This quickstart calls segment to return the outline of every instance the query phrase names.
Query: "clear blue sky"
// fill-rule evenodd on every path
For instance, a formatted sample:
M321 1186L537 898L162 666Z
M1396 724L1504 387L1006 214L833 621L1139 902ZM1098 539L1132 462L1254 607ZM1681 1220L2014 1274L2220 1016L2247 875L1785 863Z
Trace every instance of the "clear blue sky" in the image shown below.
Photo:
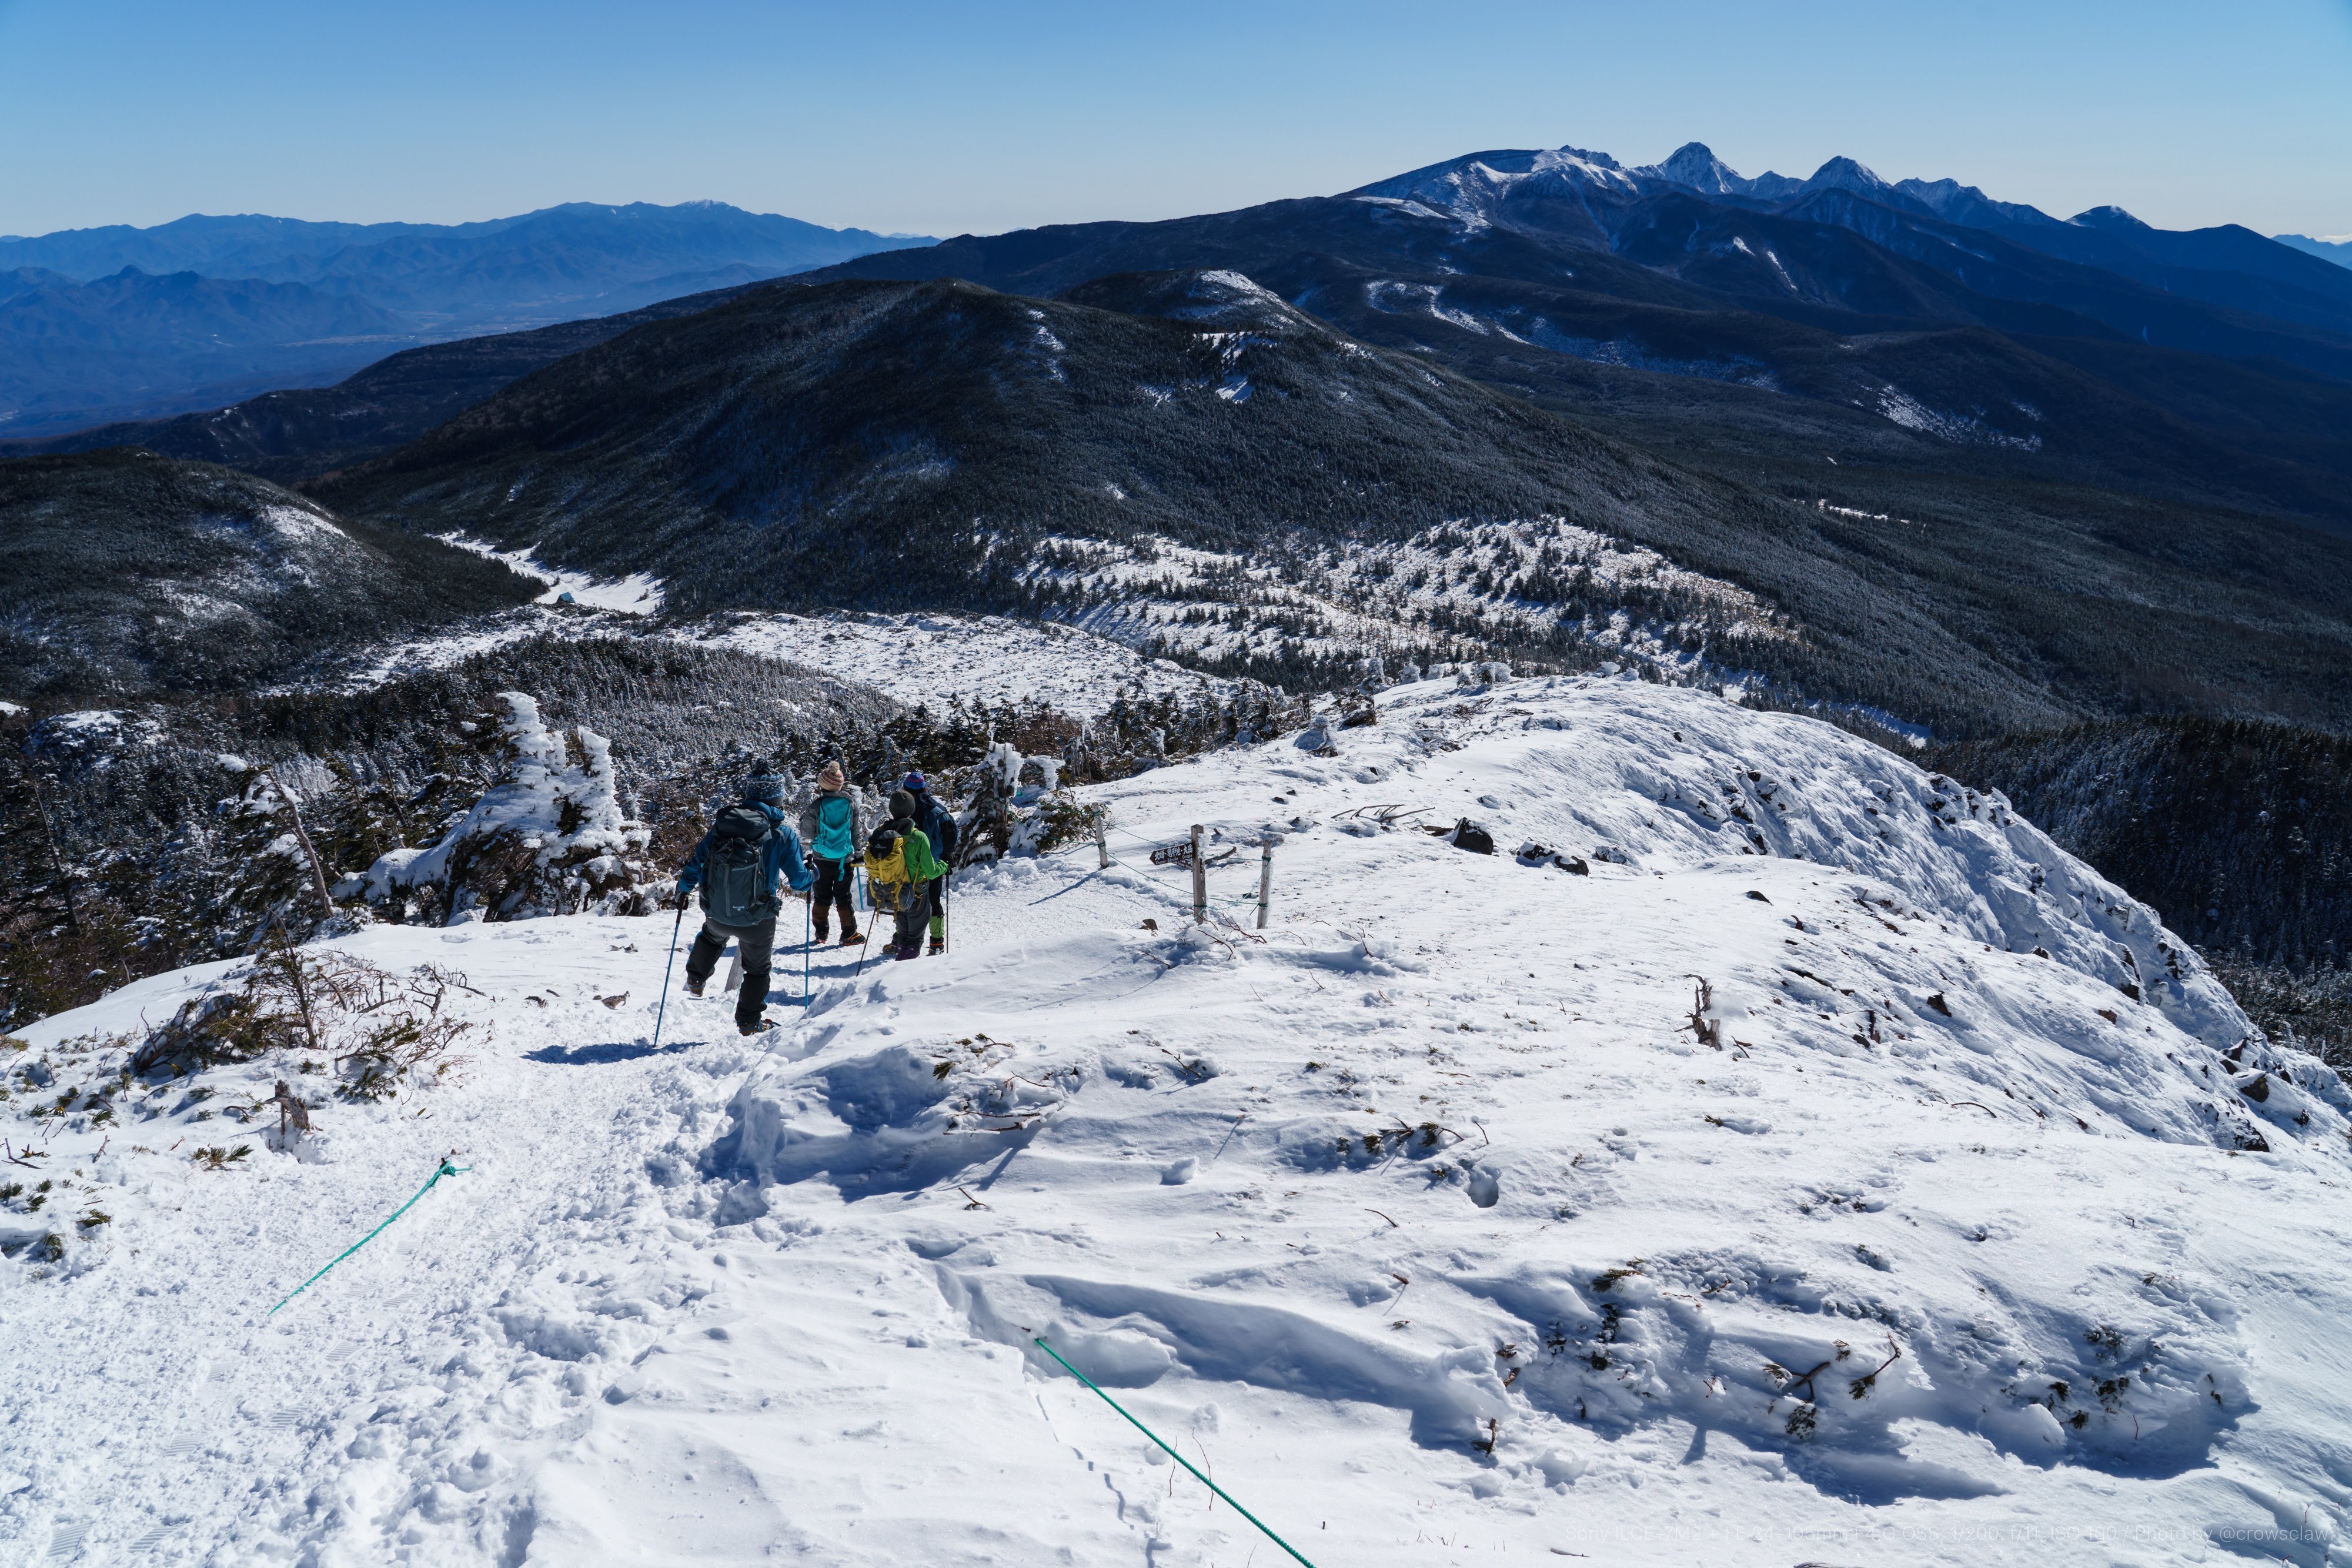
M805 4L697 0L629 6L595 1L0 0L0 234L236 211L349 220L461 221L573 200L673 202L705 196L833 225L947 235L1070 220L1171 216L1344 188L1472 150L1575 143L1643 163L1697 138L1742 172L1808 172L1831 154L1852 154L1889 178L1952 176L2063 215L2113 201L2165 227L2238 221L2265 232L2352 233L2352 0L1990 0L1978 4L1760 4L1754 0L1415 4L1194 0L1188 4Z

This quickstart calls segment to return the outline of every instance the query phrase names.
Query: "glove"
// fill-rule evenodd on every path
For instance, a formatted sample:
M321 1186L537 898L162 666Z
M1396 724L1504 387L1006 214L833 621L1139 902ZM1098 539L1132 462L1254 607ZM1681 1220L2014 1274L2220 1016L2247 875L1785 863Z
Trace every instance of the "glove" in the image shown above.
M677 880L676 885L677 894L682 901L690 893L694 884L692 879L682 875Z

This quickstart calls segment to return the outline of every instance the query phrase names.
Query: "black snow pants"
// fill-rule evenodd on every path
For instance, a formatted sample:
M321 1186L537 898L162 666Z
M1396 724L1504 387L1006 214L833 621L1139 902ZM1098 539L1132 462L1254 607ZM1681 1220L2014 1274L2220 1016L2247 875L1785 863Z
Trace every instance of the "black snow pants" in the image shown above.
M744 972L735 1016L740 1029L757 1027L770 989L776 925L774 917L751 926L726 925L707 917L691 947L686 966L688 979L698 987L708 982L730 938L736 942Z
M854 936L857 929L854 899L856 863L851 859L836 860L812 855L815 878L810 910L816 939L827 939L829 906L838 908L844 937Z

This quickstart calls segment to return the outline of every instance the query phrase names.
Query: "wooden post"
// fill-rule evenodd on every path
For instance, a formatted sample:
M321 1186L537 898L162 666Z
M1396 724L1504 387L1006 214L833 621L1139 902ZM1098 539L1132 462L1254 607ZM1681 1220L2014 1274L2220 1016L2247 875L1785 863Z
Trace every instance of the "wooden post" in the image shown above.
M1195 824L1191 827L1191 843L1194 916L1196 924L1205 924L1207 920L1207 897L1202 825Z
M1262 930L1267 926L1269 913L1274 834L1269 830L1262 840L1261 875L1257 911L1257 927Z
M1107 842L1106 819L1104 814L1097 812L1093 821L1094 836L1098 853L1098 869L1108 869L1110 863Z

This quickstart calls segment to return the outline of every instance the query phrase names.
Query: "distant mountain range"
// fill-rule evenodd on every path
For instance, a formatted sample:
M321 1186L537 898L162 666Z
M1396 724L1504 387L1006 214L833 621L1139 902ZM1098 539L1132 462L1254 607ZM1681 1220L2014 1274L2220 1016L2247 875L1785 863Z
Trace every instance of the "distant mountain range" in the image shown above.
M267 392L232 404L158 420L108 423L35 442L0 442L0 456L15 453L69 454L127 446L232 466L286 484L308 480L413 440L525 375L644 324L706 310L743 291L740 287L677 298L616 315L590 318L525 331L456 340L394 352L334 385Z
M926 239L841 230L706 201L673 206L570 204L509 218L458 225L316 224L266 216L192 216L148 229L116 226L0 239L0 432L26 435L223 404L264 389L331 382L399 349L425 342L622 313L665 299L770 278Z
M2298 235L2281 235L2273 236L2278 242L2343 267L2352 269L2352 235L2317 238Z
M787 279L720 288L618 316L408 350L326 390L278 392L204 414L89 431L15 449L139 444L298 483L355 524L467 533L591 570L662 574L678 612L815 604L1004 609L1071 615L1226 670L1313 684L1373 650L1414 658L1486 652L1575 665L1606 645L1662 669L1748 671L1778 699L1856 703L1952 737L2138 711L2272 716L2352 730L2352 272L2242 229L2160 232L2109 208L2059 219L1950 182L1886 182L1848 159L1805 178L1740 175L1696 143L1648 168L1574 149L1471 154L1346 193L1165 222L1063 225L866 254Z
M1743 179L1696 143L1650 169L1574 149L1475 153L1343 193L1171 221L1060 225L858 258L809 277L965 277L1015 293L1051 296L1108 273L1171 267L1232 268L1369 341L1408 350L1626 438L1800 492L1832 464L2096 485L2294 515L2352 528L2352 273L2233 225L2176 235L2105 208L2063 222L1950 183L1890 185L1851 160L1833 160L1809 180Z

